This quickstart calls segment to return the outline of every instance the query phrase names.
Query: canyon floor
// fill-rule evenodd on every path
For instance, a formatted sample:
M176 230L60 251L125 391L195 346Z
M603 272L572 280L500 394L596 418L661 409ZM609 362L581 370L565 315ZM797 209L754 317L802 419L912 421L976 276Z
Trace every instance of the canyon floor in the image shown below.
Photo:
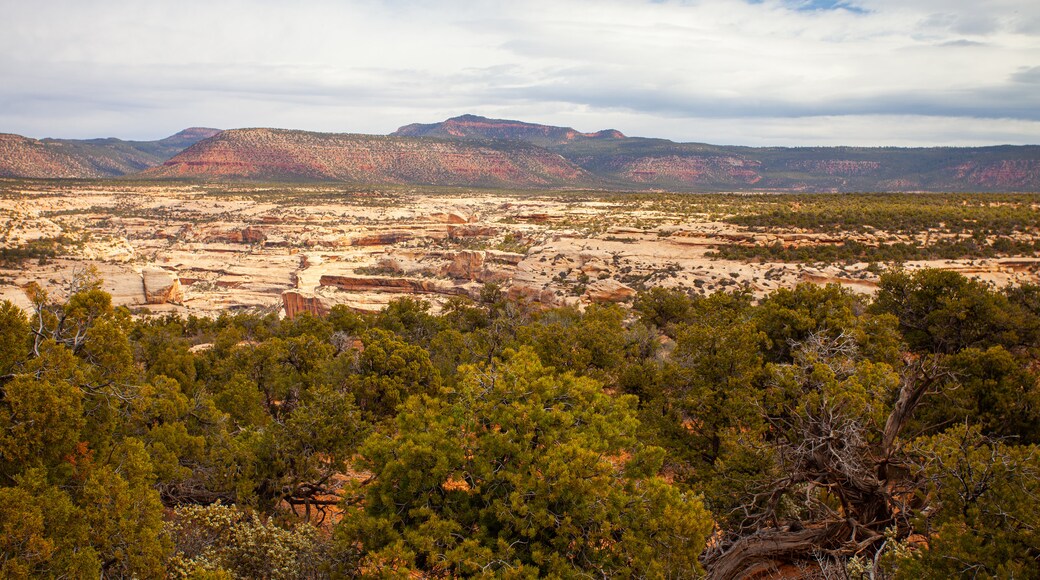
M377 310L399 296L418 296L437 308L454 295L476 296L491 282L512 296L548 305L630 302L638 291L655 286L683 287L700 294L746 287L757 296L802 282L837 283L863 293L872 292L886 264L862 262L772 261L765 259L724 259L711 255L718 247L818 247L856 242L873 247L894 243L926 244L937 239L967 237L943 229L943 224L919 231L860 228L751 227L734 223L733 216L755 211L763 203L798 211L801 200L768 196L598 193L573 191L548 192L301 185L282 186L179 183L8 181L0 183L0 248L50 247L51 251L6 261L0 271L0 297L29 308L26 286L33 281L58 294L76 274L95 267L115 303L139 312L215 315L240 309L324 312L337 303L359 310ZM999 285L1040 282L1040 258L1022 254L901 262L905 268L942 267ZM1031 225L1010 234L1019 242L1037 243L1040 235ZM1040 209L1024 197L1019 209L1033 221Z

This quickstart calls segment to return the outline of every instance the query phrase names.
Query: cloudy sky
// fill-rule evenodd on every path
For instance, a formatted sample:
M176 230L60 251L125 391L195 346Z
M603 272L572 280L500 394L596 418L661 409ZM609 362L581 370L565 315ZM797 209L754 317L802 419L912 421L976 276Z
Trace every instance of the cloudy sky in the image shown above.
M155 139L189 126L236 127L271 126L335 132L386 133L410 122L433 122L464 113L572 126L584 132L613 127L628 134L724 144L767 145L944 145L1040 143L1040 1L1034 0L351 0L177 0L0 0L0 131L40 137Z

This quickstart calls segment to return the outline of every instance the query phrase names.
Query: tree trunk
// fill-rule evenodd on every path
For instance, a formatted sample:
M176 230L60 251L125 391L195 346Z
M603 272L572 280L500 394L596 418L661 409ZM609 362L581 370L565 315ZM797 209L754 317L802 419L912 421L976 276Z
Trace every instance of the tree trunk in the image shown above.
M735 580L748 577L767 570L773 566L801 560L806 561L811 560L816 552L839 546L851 536L851 528L845 522L835 522L830 524L801 529L796 531L784 530L766 530L741 539L720 555L707 563L709 571L708 580Z

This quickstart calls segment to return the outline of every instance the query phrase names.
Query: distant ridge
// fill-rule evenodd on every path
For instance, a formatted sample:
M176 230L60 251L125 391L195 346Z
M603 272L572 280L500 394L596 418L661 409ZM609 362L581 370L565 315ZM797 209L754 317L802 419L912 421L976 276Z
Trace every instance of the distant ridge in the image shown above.
M544 147L550 147L590 139L621 139L626 136L615 130L606 130L593 133L581 133L570 127L558 127L511 120L494 119L468 114L448 119L440 123L424 124L411 124L399 128L391 136L493 139L520 140Z
M593 177L555 153L523 142L423 139L387 136L322 133L280 129L255 128L229 130L195 144L160 166L141 172L141 177L272 180L339 181L361 183L390 183L436 185L513 187L554 187L596 181Z
M109 177L131 174L155 178L339 181L377 184L454 185L531 188L591 188L621 190L845 192L867 191L1040 192L1040 146L895 148L891 147L753 147L723 146L627 136L613 129L586 133L569 128L463 114L438 123L405 125L389 136L320 133L279 129L189 129L159 141L141 142L112 139L78 140L36 140L14 135L0 135L0 177Z
M132 142L135 143L155 143L168 149L171 154L168 158L188 147L202 140L216 135L222 131L219 129L200 127L192 127L180 131L173 135L160 140L156 142Z
M63 139L45 139L39 140L11 134L0 134L0 177L55 178L101 178L127 175L160 164L194 143L220 133L218 129L194 127L157 141L125 141L113 138L81 140Z
M60 145L50 145L38 140L12 134L0 134L0 177L50 178L103 177L101 173Z
M888 191L1015 191L1040 192L1040 146L896 148L892 147L838 147L760 148L675 142L663 139L628 137L613 129L584 134L569 127L558 127L462 114L439 123L405 125L393 135L432 136L457 139L512 139L539 145L559 154L585 170L616 187L701 191L794 191L817 192Z

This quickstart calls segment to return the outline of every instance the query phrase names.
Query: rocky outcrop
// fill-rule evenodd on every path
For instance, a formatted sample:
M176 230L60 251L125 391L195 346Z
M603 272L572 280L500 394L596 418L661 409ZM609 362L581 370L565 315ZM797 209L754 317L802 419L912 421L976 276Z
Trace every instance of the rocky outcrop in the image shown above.
M484 253L485 262L490 262L515 266L519 264L523 260L525 256L524 254L493 250L489 250Z
M468 295L468 291L464 288L453 286L449 286L430 280L395 277L372 277L329 275L322 275L319 284L325 287L333 287L343 291L354 292L382 292L402 294L432 294L455 295Z
M613 279L598 280L589 284L583 298L588 301L594 303L613 303L624 302L633 298L636 294L635 290Z
M457 280L462 280L473 281L480 280L484 271L485 259L485 253L480 251L463 250L455 253L450 262L444 269L445 275Z
M354 238L350 241L350 245L355 246L373 246L390 245L410 240L415 236L411 233L407 232L385 232L362 236Z
M956 178L965 180L975 186L993 187L1011 189L1019 189L1023 187L1034 187L1040 179L1040 159L1027 159L1009 160L1005 159L989 162L970 161L955 167Z
M618 174L627 180L639 183L669 183L689 185L714 184L720 182L734 182L746 185L754 185L763 179L760 162L733 156L683 156L671 155L659 157L655 156L643 157L632 160L618 159Z
M262 229L253 227L247 227L240 230L241 243L252 244L263 243L267 237Z
M391 257L383 257L377 261L374 267L374 270L384 274L397 275L403 274L405 270L400 261Z
M447 236L452 239L474 237L490 237L495 235L499 232L498 228L492 226L477 224L467 224L469 225L455 226L451 225L447 226Z
M147 267L142 270L142 279L146 304L155 304L180 303L184 301L184 294L179 279L172 273L164 269L156 267Z
M313 293L296 290L289 290L282 293L282 298L284 311L287 317L292 319L304 312L317 316L324 316L328 314L330 310L329 305L319 296Z
M106 184L26 181L12 186L18 193L7 200L8 243L90 231L90 240L62 249L67 255L0 270L0 298L5 287L17 297L25 284L36 280L58 296L71 273L85 266L96 267L115 305L137 309L149 302L148 311L216 316L234 309L284 309L289 317L305 311L319 314L335 304L370 313L405 295L423 299L436 311L457 294L479 295L483 284L495 283L502 292L540 307L630 300L631 288L674 287L701 294L747 287L757 298L804 280L838 283L857 292L871 292L878 275L866 263L817 265L729 259L707 255L719 245L815 247L854 240L860 244L936 242L936 232L820 231L773 227L752 230L700 214L683 196L584 196L476 191L469 195L395 187L393 207L360 198L333 203L313 192L341 188L307 185L275 203L261 194L229 200L228 196L199 195L197 186L129 182ZM915 264L954 270L999 286L1038 282L1040 261L1025 250L998 258L930 261ZM268 236L262 245L203 241L212 235L244 231L248 225ZM395 232L413 234L413 242L372 247L349 245L352 238ZM447 228L485 227L498 228L496 236L478 241L443 239ZM1015 203L1008 211L1029 212L1030 196L992 198L981 196L976 204ZM457 224L430 221L433 212L479 215L480 222ZM270 191L271 186L244 184L227 188L232 191ZM550 216L541 223L518 223L517 215ZM1013 237L1031 243L1040 236L1025 229ZM784 201L795 212L806 207L807 200ZM261 224L264 215L281 215L284 219ZM286 239L286 247L272 246L272 239ZM730 197L720 207L745 201ZM514 248L515 253L479 248ZM776 201L760 200L768 208Z
M541 288L525 284L515 284L506 289L506 295L510 300L531 302L540 304L544 306L553 306L557 304L557 298L554 292L548 288Z
M470 217L457 212L437 212L429 215L430 220L436 223L459 224L464 224L471 221Z
M260 228L248 226L243 228L238 228L220 231L212 233L205 237L205 241L209 243L216 242L221 242L241 244L256 244L265 242L267 237L264 231Z

